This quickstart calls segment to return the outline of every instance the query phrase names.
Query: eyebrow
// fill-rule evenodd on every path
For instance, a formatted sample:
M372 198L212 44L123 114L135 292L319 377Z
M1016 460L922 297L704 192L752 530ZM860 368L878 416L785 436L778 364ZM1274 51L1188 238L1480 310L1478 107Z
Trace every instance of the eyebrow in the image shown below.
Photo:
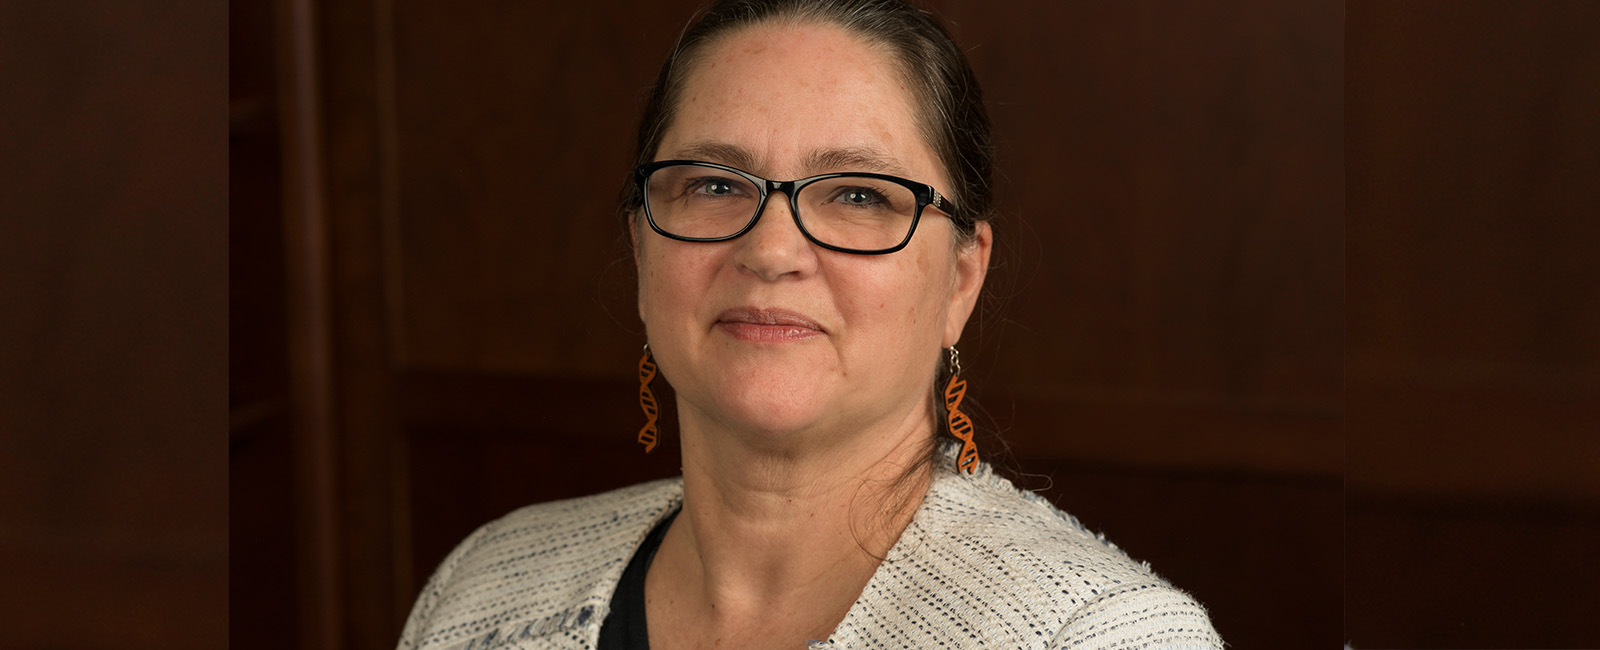
M718 163L748 171L752 171L758 167L755 157L750 151L735 145L716 142L702 141L691 143L679 149L673 154L672 158L699 160Z
M911 173L891 156L880 150L868 147L841 147L813 150L803 160L803 174L808 175L836 172L877 172L909 178ZM761 165L752 152L740 146L718 142L703 141L690 143L679 149L673 154L674 158L698 159L727 165L748 171L755 172Z
M911 173L891 157L876 149L860 147L848 147L817 150L807 156L805 163L807 173L822 173L838 171L863 171L883 173L904 177L909 177Z

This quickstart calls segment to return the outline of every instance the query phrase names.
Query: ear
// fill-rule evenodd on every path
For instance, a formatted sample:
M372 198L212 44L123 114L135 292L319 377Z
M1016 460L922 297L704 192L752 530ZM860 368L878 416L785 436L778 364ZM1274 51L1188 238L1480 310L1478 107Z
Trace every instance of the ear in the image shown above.
M957 252L955 275L942 345L946 347L954 346L959 340L965 325L974 309L988 269L993 240L989 222L978 222L976 226L974 240Z

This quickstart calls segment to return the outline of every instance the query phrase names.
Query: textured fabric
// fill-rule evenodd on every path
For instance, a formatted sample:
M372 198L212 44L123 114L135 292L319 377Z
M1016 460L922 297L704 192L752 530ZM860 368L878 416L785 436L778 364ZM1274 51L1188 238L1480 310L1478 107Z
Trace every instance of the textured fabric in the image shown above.
M940 469L912 521L829 639L810 643L812 650L855 648L890 649L935 648L1211 649L1223 647L1200 605L1036 494L1020 491L982 465L975 476ZM526 507L480 528L448 556L424 588L402 633L400 649L439 650L502 648L593 649L622 572L650 530L680 506L683 496L681 478L644 484L594 496Z

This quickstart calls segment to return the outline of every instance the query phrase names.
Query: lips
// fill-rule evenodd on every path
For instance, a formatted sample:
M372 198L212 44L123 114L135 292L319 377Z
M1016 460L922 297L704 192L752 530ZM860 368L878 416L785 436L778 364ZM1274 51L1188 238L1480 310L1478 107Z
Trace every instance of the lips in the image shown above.
M717 318L715 327L737 339L754 342L778 342L804 339L822 335L826 332L819 323L800 314L788 310L741 307L723 311Z

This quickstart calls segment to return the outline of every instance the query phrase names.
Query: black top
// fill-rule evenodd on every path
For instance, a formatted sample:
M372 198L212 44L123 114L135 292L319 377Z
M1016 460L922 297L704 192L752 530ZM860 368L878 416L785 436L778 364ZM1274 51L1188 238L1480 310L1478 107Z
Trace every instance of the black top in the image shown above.
M675 510L650 532L630 560L610 601L610 612L603 622L596 650L648 650L649 644L645 602L645 578L655 555L668 529L679 512Z

